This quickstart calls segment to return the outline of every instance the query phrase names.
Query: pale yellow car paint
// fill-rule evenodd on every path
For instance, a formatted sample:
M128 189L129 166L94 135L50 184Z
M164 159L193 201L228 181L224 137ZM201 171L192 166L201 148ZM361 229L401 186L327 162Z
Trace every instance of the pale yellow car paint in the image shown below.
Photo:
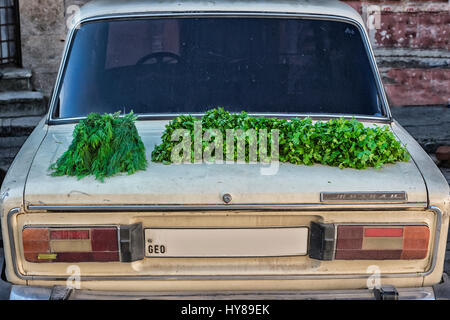
M353 211L327 212L253 212L193 212L105 213L33 213L18 215L16 230L22 230L25 225L50 225L55 226L68 224L87 225L105 225L143 223L144 227L179 227L188 228L203 227L207 228L220 227L245 227L308 226L310 221L324 221L328 223L402 223L425 224L434 229L434 214L426 211L405 211L401 212L383 211L378 212L376 216ZM130 275L134 276L155 275L265 275L278 275L365 274L368 267L373 264L377 264L382 272L391 273L420 272L426 270L430 265L429 259L420 260L380 261L320 261L304 256L297 257L251 258L153 258L131 263L104 263L96 264L80 263L84 276L92 276L98 274L101 268L101 274L111 276ZM28 275L45 275L66 276L66 269L70 264L59 263L50 265L22 262L21 273ZM17 252L18 256L24 255L20 245ZM17 232L18 239L21 244L21 232ZM428 248L434 248L431 241Z
M31 212L26 209L29 204L155 204L159 203L186 204L221 204L221 192L233 193L233 203L243 204L306 203L319 204L321 191L407 191L409 204L422 203L439 207L443 213L436 266L433 272L426 277L418 276L382 278L382 283L402 287L413 287L436 284L441 280L449 220L450 202L448 184L432 161L408 133L394 122L390 128L407 147L415 162L387 165L380 170L370 169L362 171L335 168L316 165L309 167L283 164L278 176L259 177L259 167L231 165L226 167L199 165L167 166L152 163L147 170L132 176L121 176L109 179L103 185L89 177L79 181L74 178L53 178L48 176L48 166L67 148L74 125L53 126L49 127L42 121L20 151L2 186L0 205L8 280L15 284L41 285L46 286L65 285L65 281L39 280L21 280L14 272L6 217L11 209L19 207L20 213L12 217L18 271L23 275L68 276L67 267L71 264L32 264L24 261L21 243L21 230L25 225L106 224L127 224L142 221L145 226L158 224L164 226L285 226L308 225L310 221L322 221L328 223L422 223L428 225L433 236L437 227L435 213L418 208L408 211L364 211L272 212L235 212L231 211L211 212L79 213L55 213ZM244 275L253 276L274 275L278 276L301 275L371 275L365 272L370 265L378 265L383 274L424 272L430 268L431 256L434 251L434 239L430 239L429 256L424 260L397 261L319 261L304 257L276 258L203 259L189 260L178 258L145 260L133 263L81 263L82 276L127 275L131 280L97 280L81 282L81 289L124 291L157 291L196 290L200 291L235 290L318 290L367 288L366 277L344 279L202 280L132 280L135 275ZM350 18L363 24L361 17L352 9L336 1L306 1L299 3L292 1L265 1L257 2L235 1L198 2L101 1L87 6L81 12L80 19L86 19L93 16L140 12L177 12L189 11L222 12L238 11L245 12L269 12L332 15ZM164 122L138 122L138 127L146 145L148 158L163 129ZM211 183L223 180L221 188L196 184L194 178Z
M439 238L440 247L437 254L437 264L434 272L424 278L424 285L432 285L438 283L441 279L444 266L443 262L445 259L445 252L447 237L449 226L450 204L450 189L448 183L434 163L432 159L428 156L420 146L414 139L398 122L394 121L391 126L392 130L402 142L406 144L409 152L412 156L416 164L420 169L422 175L427 187L429 205L433 205L441 209L443 214L440 240Z
M108 16L139 13L149 13L159 15L163 13L187 13L186 16L191 16L193 12L224 12L255 13L259 14L268 13L284 13L319 15L324 15L349 18L354 20L364 25L362 18L353 8L341 2L333 0L279 0L273 1L269 0L247 1L243 0L239 1L221 0L208 1L204 0L159 1L137 0L99 0L92 1L82 7L80 13L74 17L73 24L76 26L79 21L99 16Z
M261 164L196 164L168 165L150 162L147 170L137 172L131 176L125 174L109 179L102 183L91 176L80 180L75 177L53 177L49 175L49 166L58 159L71 143L74 125L49 126L48 133L36 155L26 183L25 194L25 203L34 205L43 204L53 205L102 204L106 205L125 204L223 204L222 194L229 193L233 198L231 204L316 204L320 203L320 192L385 191L407 191L407 203L427 203L426 187L419 171L413 161L389 164L380 169L369 168L365 170L348 169L342 170L336 167L320 165L303 166L281 163L277 174L264 176L260 172L261 168L268 166ZM149 161L154 147L159 142L167 121L138 121L137 128L146 148L146 156Z

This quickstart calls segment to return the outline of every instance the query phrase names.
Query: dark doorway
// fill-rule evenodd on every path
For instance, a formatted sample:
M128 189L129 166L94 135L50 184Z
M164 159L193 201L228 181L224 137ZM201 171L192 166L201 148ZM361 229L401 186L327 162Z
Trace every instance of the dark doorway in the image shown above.
M20 34L19 11L19 7L18 0L0 0L0 66L9 65L21 66L21 55Z

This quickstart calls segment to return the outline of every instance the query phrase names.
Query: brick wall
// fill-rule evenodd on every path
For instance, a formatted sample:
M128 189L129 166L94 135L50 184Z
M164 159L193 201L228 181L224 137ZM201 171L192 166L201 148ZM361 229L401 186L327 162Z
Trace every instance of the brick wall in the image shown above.
M392 105L396 106L415 105L441 105L448 106L450 102L450 11L449 0L433 1L344 1L362 14L366 22L371 21L369 31L385 86Z
M360 12L366 20L373 21L375 28L369 30L380 70L392 105L397 106L420 105L437 105L448 106L450 101L450 17L448 0L432 1L409 1L403 0L379 1L354 1L342 0ZM90 0L21 0L21 7L23 54L24 66L34 71L34 86L48 95L54 83L66 32L65 28L68 8L72 5L82 5Z

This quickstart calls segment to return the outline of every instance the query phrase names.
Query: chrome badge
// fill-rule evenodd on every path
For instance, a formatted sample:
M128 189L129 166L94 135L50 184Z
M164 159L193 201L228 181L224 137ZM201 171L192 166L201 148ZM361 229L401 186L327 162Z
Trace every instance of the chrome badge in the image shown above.
M406 192L403 191L399 192L321 192L321 202L334 202L357 201L372 201L376 202L405 201L407 200L407 196Z

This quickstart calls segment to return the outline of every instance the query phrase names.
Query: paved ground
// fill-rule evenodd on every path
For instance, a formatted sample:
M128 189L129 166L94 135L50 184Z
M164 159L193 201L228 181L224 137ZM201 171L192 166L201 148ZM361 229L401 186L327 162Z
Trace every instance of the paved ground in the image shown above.
M450 168L440 168L442 172L446 178L450 185Z
M434 153L439 145L450 145L450 107L434 106L428 106L424 107L390 107L394 118L422 145L427 152Z
M449 232L447 240L447 250L446 259L444 267L444 269L450 276L450 229ZM449 183L450 185L450 168L440 168Z
M0 301L3 300L5 300L9 298L8 294L10 286L10 285L1 281L0 282ZM1 275L4 258L3 252L0 248L0 275Z

